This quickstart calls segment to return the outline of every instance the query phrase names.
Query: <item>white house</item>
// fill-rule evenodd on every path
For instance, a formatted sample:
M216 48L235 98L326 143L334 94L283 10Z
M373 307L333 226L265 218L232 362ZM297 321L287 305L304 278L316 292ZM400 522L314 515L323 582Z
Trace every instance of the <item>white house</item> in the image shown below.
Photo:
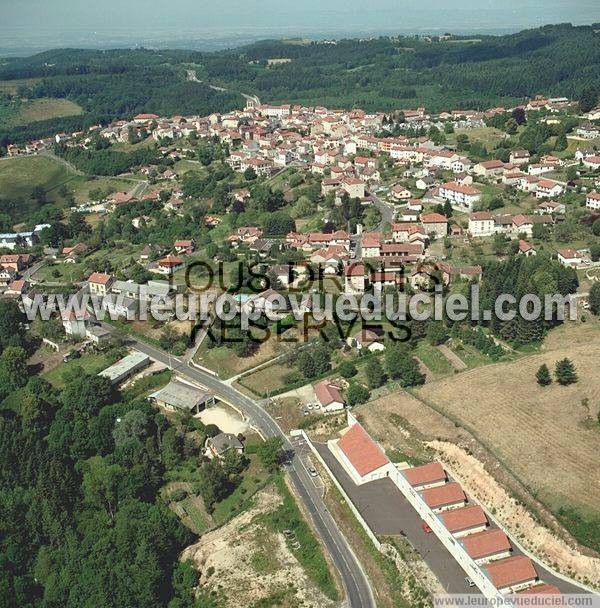
M600 193L594 191L587 194L586 199L586 207L593 210L600 210Z
M449 182L441 185L439 189L439 196L444 199L447 200L457 207L467 211L471 211L475 203L481 199L482 193L474 187L467 185L463 185L456 182Z

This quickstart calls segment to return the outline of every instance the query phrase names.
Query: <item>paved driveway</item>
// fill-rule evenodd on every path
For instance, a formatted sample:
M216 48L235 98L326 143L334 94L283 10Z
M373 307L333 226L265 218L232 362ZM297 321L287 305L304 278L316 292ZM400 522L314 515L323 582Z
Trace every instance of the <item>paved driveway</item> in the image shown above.
M415 549L427 563L445 589L449 593L480 593L477 588L468 588L464 580L466 574L434 534L427 534L422 530L420 517L391 480L384 479L371 482L357 487L325 444L315 444L315 446L364 519L376 535L405 535ZM557 586L564 594L579 594L587 592L575 584L558 577L546 569L543 565L536 561L534 565L541 581ZM519 555L523 553L513 544L513 555Z
M465 582L465 573L447 550L433 533L427 534L422 530L420 517L395 485L388 479L379 480L357 487L332 454L326 444L316 444L315 446L360 513L376 535L405 535L415 549L427 563L445 589L449 593L480 593L476 588L469 588Z

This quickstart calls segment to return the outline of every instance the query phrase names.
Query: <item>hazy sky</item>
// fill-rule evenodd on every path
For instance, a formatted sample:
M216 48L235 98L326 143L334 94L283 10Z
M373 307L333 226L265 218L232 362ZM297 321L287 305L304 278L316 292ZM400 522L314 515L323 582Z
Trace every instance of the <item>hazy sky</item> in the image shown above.
M210 42L211 38L258 37L278 37L294 35L321 36L401 32L432 32L443 30L458 32L501 32L549 23L569 21L578 24L600 21L600 0L217 0L0 0L0 48L32 48L70 45L105 46L116 40L129 45L146 42L186 41L196 39Z

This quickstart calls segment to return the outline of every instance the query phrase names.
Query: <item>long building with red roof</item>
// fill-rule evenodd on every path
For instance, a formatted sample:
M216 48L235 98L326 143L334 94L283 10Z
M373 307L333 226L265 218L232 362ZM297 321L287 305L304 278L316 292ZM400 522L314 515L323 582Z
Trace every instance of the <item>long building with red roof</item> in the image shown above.
M360 424L356 423L349 428L339 440L330 442L330 448L356 484L360 485L387 476L387 469L390 462L382 449L369 435Z

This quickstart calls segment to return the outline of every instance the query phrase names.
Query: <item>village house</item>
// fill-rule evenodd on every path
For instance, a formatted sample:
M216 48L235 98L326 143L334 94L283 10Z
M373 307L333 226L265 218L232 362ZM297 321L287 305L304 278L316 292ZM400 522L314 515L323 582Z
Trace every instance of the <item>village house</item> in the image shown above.
M193 240L176 240L174 243L174 249L177 254L182 255L188 255L194 253L195 247Z
M402 201L407 200L412 198L412 193L406 188L400 184L398 184L391 188L391 194L393 199Z
M365 274L365 268L363 264L357 263L352 263L345 267L344 271L345 287L345 293L350 294L363 294L366 290L368 280Z
M529 163L530 158L530 154L528 150L522 149L517 150L513 150L510 155L509 160L510 164L518 166L525 165Z
M28 254L3 254L0 258L0 266L5 269L9 269L13 270L15 274L20 273L28 267L31 256Z
M362 238L361 244L362 250L362 254L363 258L372 258L379 257L380 253L380 248L382 240L382 234L377 232L378 233L363 233Z
M372 330L365 328L363 328L355 335L348 338L346 343L350 346L355 348L359 351L364 349L370 352L379 352L385 350L383 339L379 334Z
M157 261L155 266L149 267L149 270L163 274L172 274L184 268L184 260L176 255L168 254L167 256Z
M419 177L416 181L416 188L420 190L427 190L435 184L435 179L431 176L430 175Z
M71 310L64 310L61 314L61 319L67 338L76 339L82 339L86 337L86 333L89 321L90 321L90 313L85 309L79 311Z
M448 232L448 221L445 215L437 213L429 213L421 216L421 222L424 230L427 235L434 235L434 238L444 238Z
M4 293L5 295L16 296L22 295L26 293L29 288L29 283L24 279L17 279L9 283Z
M583 165L588 168L594 170L594 171L600 169L600 155L592 155L588 156L582 160Z
M594 191L586 194L586 206L587 208L595 211L600 209L600 193Z
M577 135L582 138L590 140L600 138L600 127L597 126L590 122L588 122L579 126L576 130Z
M342 180L342 187L345 192L352 198L358 198L363 199L365 196L365 185L363 181L358 178L354 177L347 177Z
M107 294L112 284L115 280L113 276L109 274L103 273L93 272L88 279L88 284L90 293L94 295L98 295L103 296Z
M68 247L63 247L61 252L64 257L64 263L74 263L78 262L81 257L88 251L88 247L83 243L79 243L75 245Z
M503 161L499 160L491 160L487 161L483 161L477 164L473 167L473 171L475 175L482 177L489 178L497 176L501 176L505 170L505 165Z
M468 232L473 237L480 237L489 236L495 234L495 223L493 214L486 211L472 213L469 217Z
M589 257L585 255L581 252L570 248L564 248L557 251L557 256L558 260L563 266L575 268L579 268L589 263Z
M519 254L523 255L526 257L536 256L537 252L533 245L526 241L520 238L519 243L519 248L518 250Z
M528 165L527 172L530 176L531 175L537 176L555 171L557 167L555 164L547 163L538 163L534 164Z
M447 182L449 183L442 184L439 189L439 196L443 199L448 201L454 206L462 210L471 211L474 204L480 200L482 195L480 191L471 186L459 184L455 182Z
M312 386L315 399L320 405L324 412L328 413L343 410L345 407L345 402L340 392L339 386L331 381L332 380L325 379Z
M565 213L566 207L563 203L559 203L554 201L544 201L537 206L535 213L541 215L561 215Z
M551 180L544 179L540 179L537 185L536 198L554 198L558 197L562 194L564 190L563 186L558 183Z
M243 454L243 445L237 436L231 433L220 433L213 437L209 437L206 441L206 448L211 455L216 458L223 459L228 452L232 451L238 454Z

